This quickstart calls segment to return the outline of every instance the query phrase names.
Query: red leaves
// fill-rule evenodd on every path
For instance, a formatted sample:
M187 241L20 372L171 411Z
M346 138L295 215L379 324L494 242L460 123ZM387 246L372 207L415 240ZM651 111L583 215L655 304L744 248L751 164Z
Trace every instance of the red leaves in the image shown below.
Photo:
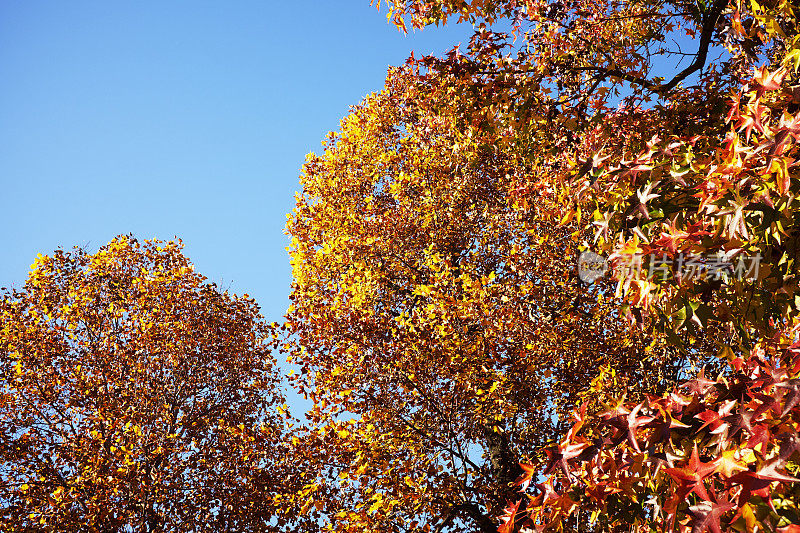
M756 89L756 96L760 98L766 91L775 91L780 89L787 72L785 69L780 69L770 72L766 66L755 69L755 73L753 79L753 84Z
M424 465L433 480L423 497L446 509L452 496L487 503L496 517L509 497L503 490L513 483L528 491L540 473L549 477L527 506L508 505L501 530L512 532L522 514L553 530L574 514L576 506L619 529L651 522L659 526L689 523L697 531L729 530L740 501L754 508L770 532L778 527L754 496L791 496L791 471L774 457L797 453L777 436L797 432L798 387L751 349L768 339L778 339L796 311L797 142L800 137L794 74L780 68L792 15L778 6L743 2L733 14L724 2L710 2L697 25L666 3L651 12L641 2L432 2L391 2L396 24L407 14L415 26L444 21L450 14L478 22L509 13L518 43L482 25L465 50L411 62L388 78L386 90L369 98L344 121L342 132L304 172L304 192L288 230L299 240L292 250L296 281L291 319L297 355L315 386L316 413L351 414L351 404L332 398L344 387L394 441L381 450L384 455L450 462L440 474ZM661 391L721 348L732 364L721 377L700 376L662 398L620 403L597 416L582 411L563 439L554 434L578 394L560 389L573 377L593 379L590 359L607 357L598 340L611 328L601 317L612 291L600 289L605 302L583 305L571 288L573 264L555 271L537 268L587 238L580 223L592 228L600 254L632 265L618 270L618 293L634 306L613 311L650 337L646 343L625 330L612 338L611 366L632 355L634 362L617 366L632 375L622 389L652 377ZM699 79L687 87L651 78L649 50L668 45L662 30L702 34L704 52L696 54ZM669 272L656 281L634 262L637 255L665 256L677 266L690 255L697 269L756 256L770 264L750 277L723 266L715 277ZM504 469L499 466L513 452L479 442L485 420L501 420L511 448L533 456L533 443L558 442L536 457L547 456L541 468ZM662 370L637 370L664 345L677 363ZM730 63L705 55L724 40L732 54ZM589 411L613 393L592 384ZM774 60L746 81L755 57ZM373 481L387 492L399 492L389 475ZM797 337L788 335L768 348L774 356ZM482 445L487 464L471 464ZM419 376L410 383L396 377L409 371ZM561 220L555 240L549 223ZM530 32L515 32L531 20Z
M515 526L517 518L517 513L522 500L519 500L514 503L510 503L504 510L503 514L500 518L500 525L497 530L498 533L513 533L515 530Z
M722 533L720 522L721 516L736 506L732 503L719 503L708 501L703 501L695 505L688 508L694 519L692 526L692 533L702 533L706 531L710 531L714 533Z
M596 426L598 430L574 432L560 445L559 450L574 450L569 459L553 456L561 470L560 476L553 461L543 473L571 494L583 494L599 511L612 505L618 493L638 501L652 493L660 511L651 518L654 524L665 524L688 519L693 531L728 531L733 519L745 513L749 520L766 520L764 527L775 527L770 514L754 513L749 509L764 506L778 513L772 499L783 498L800 486L800 479L785 470L790 460L799 456L800 441L794 417L800 414L796 398L797 382L786 369L795 367L793 359L777 367L762 355L764 349L798 357L786 344L759 346L747 357L734 359L732 373L710 380L702 373L681 387L689 393L688 398L675 392L634 406L619 405L598 415L581 417L584 429ZM537 499L528 511L537 521L555 517ZM596 439L597 452L582 458L577 451L588 447L590 434ZM689 444L691 452L682 460L674 451ZM656 410L644 416L638 414L646 409ZM644 452L639 445L646 440L648 448ZM594 431L610 436L603 440ZM709 458L701 460L701 450ZM528 479L536 474L527 470Z
M590 443L582 442L573 444L568 441L564 441L555 449L546 449L545 452L549 458L548 463L543 473L546 475L551 473L555 468L560 468L568 481L572 481L571 472L570 461L581 456L584 451L590 447Z
M690 459L685 466L678 468L667 468L663 470L678 482L678 491L676 495L676 499L681 500L693 493L695 493L706 501L710 499L703 482L708 477L716 471L721 459L719 458L704 464L699 460L697 446L695 443Z
M787 415L791 411L800 403L800 379L792 379L785 382L776 384L776 387L786 391L782 399L784 404L781 414L782 417Z
M707 327L710 320L722 323L736 322L733 327L756 331L759 336L769 337L775 334L774 324L785 324L793 310L782 301L793 301L799 290L786 286L785 279L794 275L787 259L792 256L790 241L795 222L791 214L799 209L796 168L800 157L800 113L794 100L796 80L784 67L768 66L755 69L751 82L734 90L727 113L713 117L721 131L726 123L732 128L724 138L720 135L655 138L633 158L620 155L606 159L601 168L593 171L592 186L570 174L565 179L573 191L570 199L586 212L595 212L592 224L597 227L598 252L614 259L624 253L632 237L637 237L645 264L664 257L675 262L680 254L712 260L715 256L736 267L745 257L776 258L769 268L752 277L729 267L713 280L708 276L678 275L676 266L666 275L662 269L617 268L618 293L643 310L664 314L675 330L689 331ZM747 283L755 281L763 290L764 302L755 316L738 297ZM705 308L702 320L697 314L676 312L676 307L708 302L711 291L718 302ZM604 158L614 152L605 139L597 139L591 149L604 141Z
M641 452L637 439L637 434L640 427L646 426L652 422L657 417L651 416L636 416L639 411L644 407L644 404L636 405L627 416L626 420L627 424L627 437L630 444L637 452Z
M749 142L752 129L754 128L760 133L764 134L764 127L762 123L762 114L768 109L756 101L755 105L748 105L746 114L740 115L735 127L740 130L744 129L746 142Z
M681 388L685 389L687 393L693 396L702 396L706 394L709 389L711 389L716 382L708 379L705 376L705 369L702 369L696 378L688 382L681 385Z

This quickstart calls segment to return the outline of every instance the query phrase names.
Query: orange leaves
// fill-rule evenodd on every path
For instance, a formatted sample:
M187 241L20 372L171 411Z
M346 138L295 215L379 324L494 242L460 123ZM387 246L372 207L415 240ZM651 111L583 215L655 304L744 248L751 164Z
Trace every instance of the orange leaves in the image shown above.
M519 500L514 503L511 503L505 508L504 513L500 518L500 525L497 529L497 533L513 533L517 528L516 522L517 520L517 513L522 500Z
M312 478L331 495L320 516L343 516L332 528L392 529L386 506L375 506L374 492L393 495L395 516L426 525L493 522L515 493L513 483L525 473L516 466L517 458L535 451L535 444L554 437L584 388L602 367L625 368L624 378L607 387L609 394L626 387L637 392L660 378L648 371L669 356L662 346L619 319L618 309L603 282L589 289L576 279L577 241L586 237L574 221L556 225L563 211L555 203L548 151L554 149L547 120L535 110L542 129L528 133L547 147L519 153L522 132L508 131L507 108L497 104L492 114L499 122L474 123L484 100L510 97L499 81L482 83L471 97L467 92L472 81L449 71L425 75L411 68L390 70L384 90L356 106L321 155L308 158L301 180L304 190L287 225L294 278L284 349L301 370L292 383L315 404L309 411L308 444L297 450L319 469ZM558 450L556 460L571 461L593 452L591 443ZM353 419L345 439L327 431L344 419ZM590 174L600 173L607 159L588 156ZM652 344L652 358L642 365L637 350ZM563 126L575 136L582 126L575 118ZM659 192L642 189L647 209ZM454 53L448 69L468 60ZM563 497L559 503L567 510L576 503ZM487 46L495 38L483 31ZM643 161L635 172L649 171ZM403 479L415 479L414 491ZM310 518L317 507L304 507ZM451 91L450 83L466 83ZM514 121L527 128L532 121Z
M585 209L594 211L597 240L617 263L624 256L634 257L638 250L625 248L633 237L642 243L641 267L618 269L618 294L627 293L634 305L676 318L675 331L694 323L703 328L710 318L726 321L735 320L750 334L773 334L769 319L757 318L739 305L745 282L756 278L735 274L735 267L746 258L776 257L776 261L761 269L757 284L767 300L789 290L788 300L794 301L795 288L785 288L784 276L792 276L789 259L794 252L787 239L795 222L790 213L800 206L796 198L798 149L796 131L797 113L790 72L782 67L767 66L756 68L751 82L736 89L728 114L712 116L718 125L730 123L734 128L725 136L654 138L634 159L611 158L594 180L604 186L580 187L568 180L567 185L581 191L574 199ZM730 275L697 281L677 274L677 267L693 256L710 266L718 257L731 261ZM708 299L712 294L717 301L725 301L703 319L694 315L690 322L679 309L698 305L698 298ZM785 320L791 310L786 304L765 304L773 321ZM653 276L653 264L659 269L660 276ZM670 265L663 267L664 258Z
M14 378L4 383L12 402L0 402L0 483L27 487L18 493L5 494L0 505L0 514L10 530L45 527L63 530L87 528L111 530L157 528L172 531L190 525L197 530L215 530L214 520L203 514L217 501L238 502L226 511L229 524L263 524L257 512L263 488L251 468L253 460L262 465L277 464L257 426L270 426L273 441L282 425L266 407L283 401L273 389L277 382L266 340L271 335L252 300L218 291L196 272L182 254L180 243L140 242L129 236L120 236L94 254L78 249L39 257L24 288L3 295L0 305L4 328L0 329L0 364L15 366Z
M292 447L309 467L301 499L293 500L311 521L339 531L493 529L515 533L525 526L554 529L574 518L608 529L692 527L697 530L753 529L773 502L795 499L792 445L793 422L783 418L800 402L796 384L769 370L751 349L768 339L779 339L797 311L798 117L794 12L786 1L738 3L735 10L721 1L695 6L697 12L644 2L389 2L389 18L401 29L444 23L450 17L477 23L471 43L440 58L411 58L404 68L390 70L384 89L352 109L320 155L306 158L296 207L287 224L294 280L283 348L301 371L292 382L314 404ZM576 260L592 237L617 268L617 280L598 278L589 287L576 276ZM696 37L691 66L664 80L651 68L687 53L668 44L675 30ZM729 375L713 381L702 375L684 390L664 395L690 368L717 363L720 351L735 363ZM578 399L587 403L566 437L558 433ZM586 413L626 391L635 401L619 400L599 416ZM498 33L485 24L507 16L511 34ZM544 484L532 464L548 455ZM528 500L513 492L514 483L537 493ZM764 262L759 268L743 268L752 257Z

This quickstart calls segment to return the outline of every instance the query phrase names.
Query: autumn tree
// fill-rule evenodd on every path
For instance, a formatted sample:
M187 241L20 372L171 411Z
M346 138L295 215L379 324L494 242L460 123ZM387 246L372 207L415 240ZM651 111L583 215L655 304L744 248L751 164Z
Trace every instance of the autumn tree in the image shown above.
M786 469L796 428L791 388L797 371L788 348L796 338L796 136L798 42L795 7L789 2L434 1L389 1L390 17L401 29L444 23L450 18L476 25L470 45L441 57L415 58L389 73L384 90L354 107L319 155L310 154L301 177L303 189L288 225L294 276L286 349L302 370L294 384L315 401L306 433L296 437L318 476L298 495L306 512L337 531L516 531L524 527L596 529L681 525L700 532L739 520L752 498L795 494L776 485L795 482ZM683 276L676 270L688 256L732 262L748 257L766 259L758 275ZM695 477L690 491L679 474L700 466L700 455L728 453L719 485L728 496ZM610 258L615 273L588 286L575 274L578 252L591 249ZM659 399L704 365L715 380L717 393ZM615 482L596 483L608 464L627 478L643 469L654 480L646 494ZM584 422L572 427L568 413L577 403L586 405L581 417L611 424L608 432L580 433ZM676 483L682 488L661 514L645 507L644 500ZM689 419L709 411L730 418L699 434ZM754 513L747 530L779 527L781 518ZM628 446L639 462L596 463ZM731 480L732 458L757 474ZM660 258L637 269L619 267L637 256ZM592 467L578 484L571 471ZM761 378L766 368L779 369L770 382ZM756 475L766 466L776 470L772 478ZM603 485L618 504L603 503ZM764 350L784 363L764 363ZM518 479L531 495L515 494ZM664 266L662 279L651 276L655 266ZM595 511L615 514L599 523ZM759 448L755 434L769 437ZM510 502L502 522L497 512Z
M272 333L251 297L224 293L197 272L181 251L181 242L138 241L121 235L94 254L78 249L36 258L24 287L5 292L0 301L0 529L7 531L266 531L278 526L272 510L273 496L289 477L282 469L280 441L285 428L277 410L283 402L269 345Z
M596 414L579 413L576 423L550 455L545 471L550 477L525 504L525 513L510 507L505 523L509 532L526 520L540 528L558 530L567 523L587 516L595 529L613 528L767 531L796 531L798 520L798 420L796 389L800 359L798 355L797 215L797 117L800 106L797 73L800 60L796 6L786 1L729 5L728 41L732 65L758 59L763 65L739 72L721 110L676 131L657 132L639 151L622 154L597 144L585 170L576 165L559 176L560 199L575 210L593 211L593 223L598 229L597 247L619 260L639 254L659 258L669 276L651 278L632 271L618 277L618 292L658 324L664 333L689 332L689 339L712 323L721 324L727 332L717 340L719 353L729 366L719 377L701 374L681 388L638 404L614 398ZM700 259L701 275L680 275L680 265L689 258ZM708 73L705 92L716 78Z
M568 231L526 215L514 202L502 159L472 142L453 125L451 117L434 118L399 72L390 89L365 103L344 121L341 135L329 142L325 156L308 160L303 181L307 198L301 198L290 226L294 241L295 282L288 349L303 371L295 383L316 401L305 448L314 450L314 461L330 466L306 494L310 512L325 511L344 529L402 531L414 524L460 528L466 523L486 530L512 492L507 489L519 474L517 446L532 452L560 432L578 392L602 365L612 363L633 381L650 379L655 383L678 369L661 366L673 356L663 344L637 331L625 343L617 340L629 330L614 306L606 305L599 290L580 292L574 266L577 255ZM646 350L653 355L648 362L637 357Z

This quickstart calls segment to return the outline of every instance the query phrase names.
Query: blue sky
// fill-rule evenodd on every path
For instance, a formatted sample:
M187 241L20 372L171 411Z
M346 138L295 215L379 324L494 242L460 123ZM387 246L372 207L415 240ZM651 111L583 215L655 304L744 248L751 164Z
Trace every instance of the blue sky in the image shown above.
M138 238L182 238L196 269L224 287L255 296L268 320L279 320L288 304L290 273L283 230L298 184L299 170L306 153L317 150L327 131L335 129L350 105L382 87L387 67L404 62L411 51L441 53L470 37L470 28L452 26L403 36L366 0L291 2L136 1L132 2L86 1L72 2L4 0L0 5L0 264L0 286L21 286L35 255L80 244L94 250L118 234L133 232Z

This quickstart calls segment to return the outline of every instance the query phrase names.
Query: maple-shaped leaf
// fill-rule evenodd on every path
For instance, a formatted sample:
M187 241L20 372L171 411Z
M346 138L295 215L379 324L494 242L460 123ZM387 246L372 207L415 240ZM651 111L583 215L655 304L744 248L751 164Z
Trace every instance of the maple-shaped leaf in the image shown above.
M772 435L771 432L766 424L760 424L751 428L751 434L746 444L748 448L755 449L760 445L767 444L770 440Z
M644 407L644 403L640 403L626 416L627 428L627 437L630 444L637 452L641 452L639 447L638 440L636 433L639 427L644 426L652 422L656 418L653 416L636 416L639 411Z
M682 384L680 387L686 389L688 394L699 396L704 396L709 389L717 383L706 378L704 374L706 368L702 368L696 378L688 382Z
M625 397L624 395L620 398L616 398L612 403L604 404L605 409L597 414L596 416L603 420L608 420L623 415L627 415L631 411L627 407Z
M783 80L787 73L786 69L779 69L770 73L766 66L760 68L756 68L753 81L756 88L757 99L767 91L771 91L780 90Z
M573 411L571 415L574 421L565 438L565 440L569 441L573 440L585 423L587 406L589 405L585 401L577 411Z
M783 397L784 402L784 406L781 413L781 417L785 416L800 403L800 379L794 378L785 383L779 384L775 386L781 389L786 389L786 392Z
M608 438L604 440L604 446L609 446L614 447L627 439L628 431L627 413L626 415L620 415L605 419L604 421L605 425L614 429L614 433Z
M775 416L780 416L780 404L775 398L769 395L758 392L752 395L752 397L761 403L755 408L751 422L757 422L762 414L772 409Z
M741 93L735 93L731 96L731 100L729 102L729 109L725 122L729 123L733 120L739 118L740 114L739 108L741 99Z
M751 132L754 128L759 132L763 134L764 132L764 127L762 123L762 115L767 109L766 107L756 103L756 105L747 107L747 113L740 115L738 122L737 120L736 128L740 130L744 129L746 142L750 141Z
M500 518L501 523L497 530L498 533L513 533L516 520L517 513L522 500L519 500L514 503L509 503L504 510L503 514Z
M675 430L690 428L690 426L673 417L671 412L662 409L661 418L656 420L654 424L651 424L654 430L649 440L649 444L652 446L659 443L667 441L674 435Z
M586 495L587 495L596 502L601 505L606 501L609 496L622 492L622 489L617 487L612 483L603 482L599 482L589 485L585 490Z
M725 513L736 506L732 503L727 502L721 503L717 503L709 501L703 501L696 505L689 507L689 511L694 518L692 522L692 533L702 533L709 531L716 533L721 533L720 517Z
M788 462L794 453L800 451L800 437L796 432L792 431L793 432L786 432L778 435L777 439L780 443L779 454L778 456L783 463Z
M570 468L569 461L578 457L585 450L591 446L588 442L574 444L564 441L556 448L546 449L545 452L548 456L549 460L543 474L547 475L553 472L558 466L569 482L571 482L573 478Z
M775 481L787 483L791 483L800 482L800 479L777 471L778 468L782 468L785 462L779 458L769 462L769 463L754 473L754 476L760 479L771 481Z
M580 454L575 457L575 461L581 462L590 461L598 454L602 447L604 442L604 438L599 437L593 440L591 445L584 449Z
M741 508L751 500L752 496L758 496L768 501L771 506L770 489L771 480L758 478L753 471L745 471L737 474L728 479L728 483L732 485L739 484L741 488L737 502L737 507Z
M542 503L546 502L552 499L557 499L559 496L558 492L554 489L552 477L543 483L536 483L533 485L538 492L536 498Z
M667 468L663 470L670 475L680 486L679 491L681 497L685 497L694 492L704 500L710 500L703 481L715 472L722 458L715 459L707 463L702 463L699 458L697 445L695 443L689 461L682 467Z
M778 131L785 131L789 133L795 141L800 141L800 113L792 115L786 112L781 116L778 127Z
M515 483L520 486L522 491L526 490L530 484L533 477L536 472L536 467L530 464L526 463L519 463L520 468L523 470L523 474L517 479Z
M713 385L719 392L718 401L728 400L733 401L738 401L745 397L749 386L751 382L749 378L740 372L738 372L729 378L724 378L719 380Z
M709 409L694 416L705 423L697 430L699 431L706 427L710 428L711 433L719 433L726 429L729 424L726 420L735 404L733 401L724 402L718 409L719 410Z
M754 418L755 412L748 410L744 404L740 402L739 410L737 413L728 415L729 416L724 417L725 422L730 425L728 432L728 438L734 437L741 429L745 429L752 434L752 429L751 420Z

